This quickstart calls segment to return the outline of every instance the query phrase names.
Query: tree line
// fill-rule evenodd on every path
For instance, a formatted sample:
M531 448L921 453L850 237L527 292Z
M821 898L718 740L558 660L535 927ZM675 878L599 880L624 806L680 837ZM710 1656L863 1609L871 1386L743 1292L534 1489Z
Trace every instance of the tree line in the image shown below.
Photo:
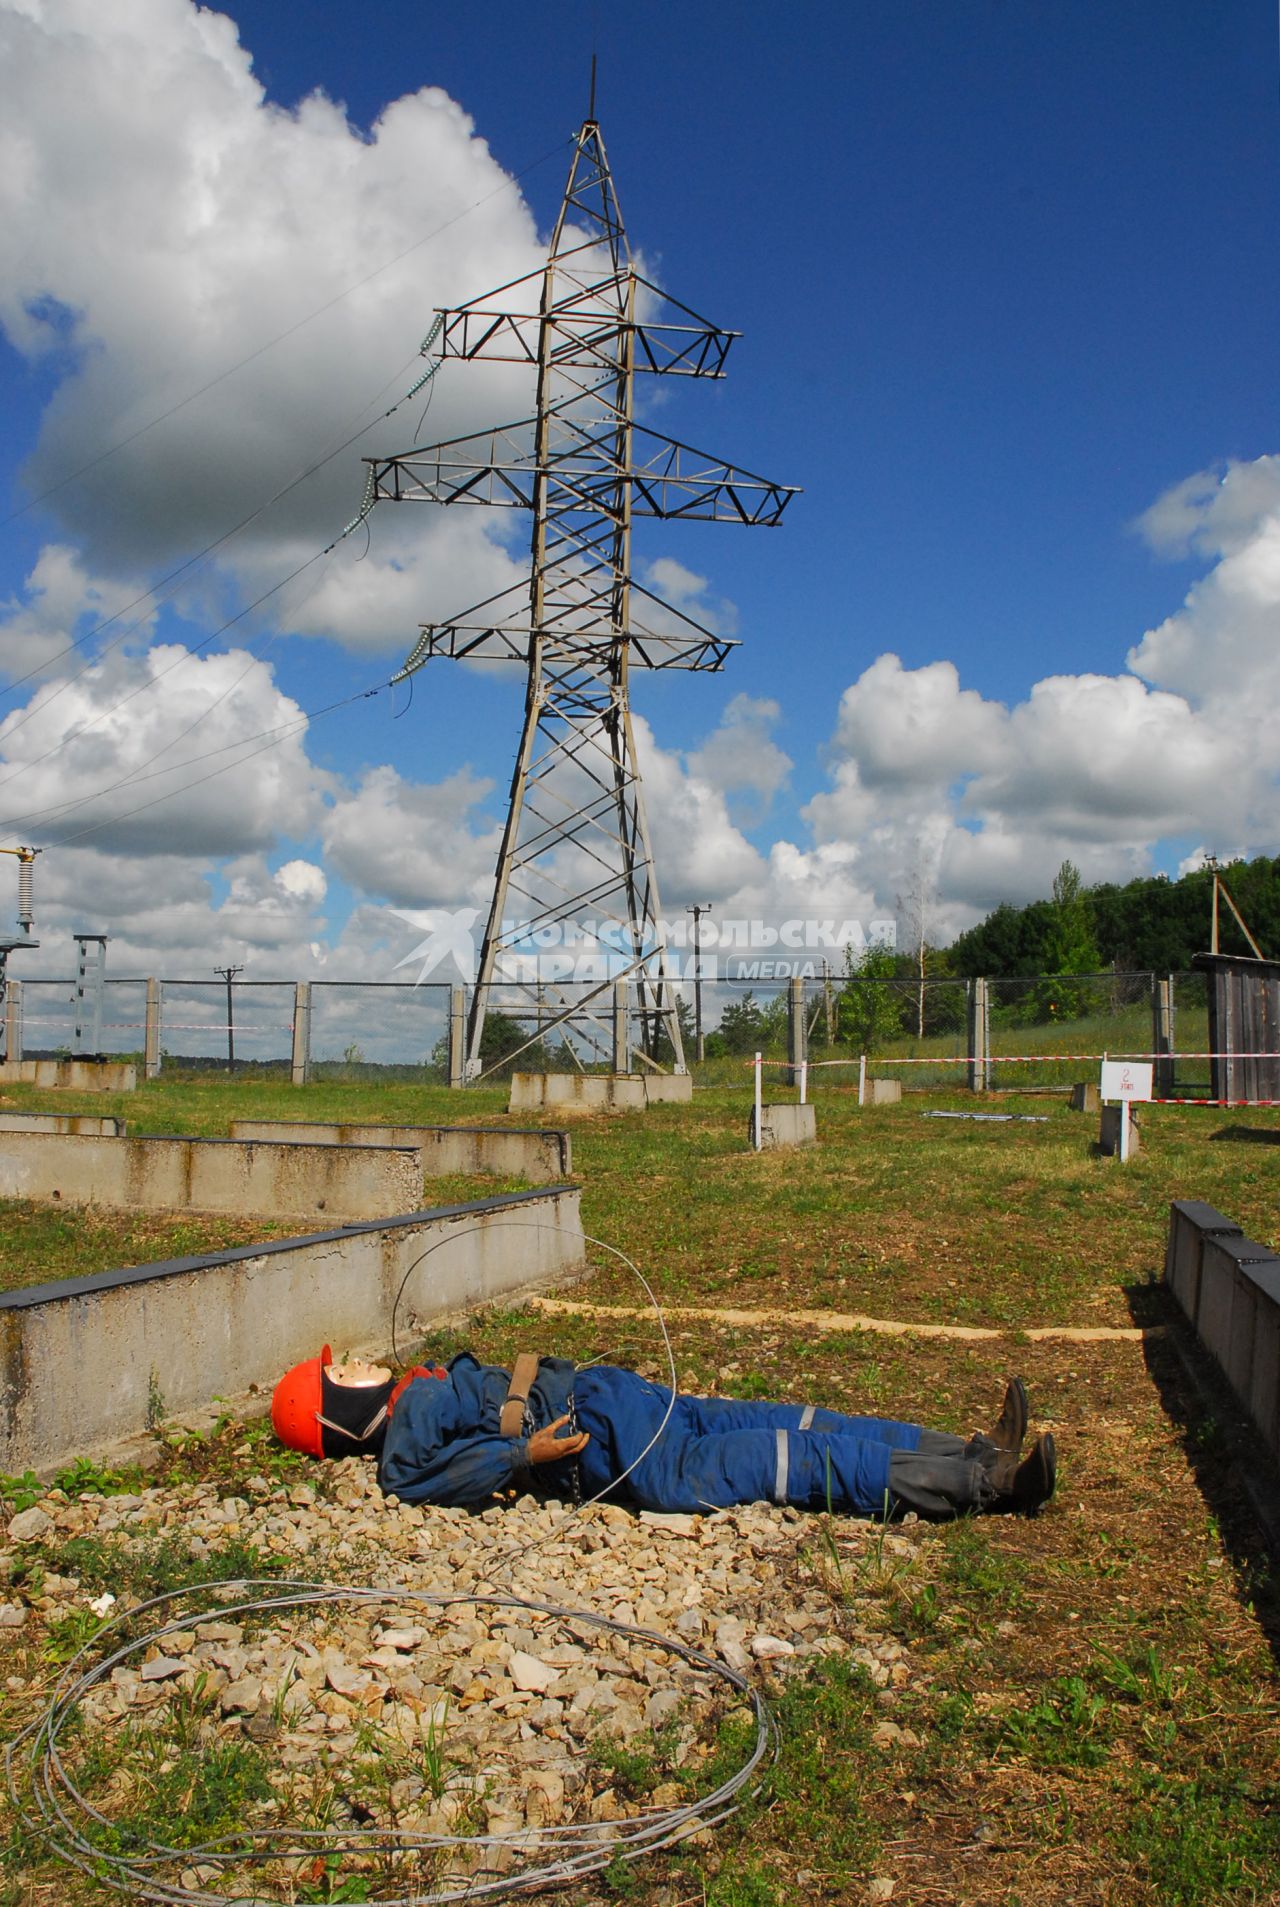
M948 971L959 976L1009 977L1115 969L1132 972L1186 972L1195 954L1209 949L1214 869L1209 865L1172 880L1163 875L1086 887L1069 861L1058 872L1052 897L1018 907L1005 903L959 937L942 955ZM1227 863L1217 870L1265 956L1280 956L1280 857ZM1220 910L1220 951L1248 955L1252 950L1225 903Z
M830 1015L810 991L810 1044L873 1052L890 1039L955 1033L965 1026L968 981L979 976L993 981L992 1016L1014 1025L1066 1021L1126 1003L1123 975L1186 973L1195 955L1210 948L1214 864L1173 879L1161 876L1087 886L1070 860L1059 867L1049 896L1019 907L1005 902L948 947L935 947L919 932L910 950L879 945L846 950L845 973L835 981ZM1215 870L1265 956L1280 957L1280 857L1232 861ZM760 1003L749 993L727 1006L706 1044L708 1057L783 1047L786 1035L786 992ZM1253 952L1225 899L1219 907L1219 950L1228 954Z

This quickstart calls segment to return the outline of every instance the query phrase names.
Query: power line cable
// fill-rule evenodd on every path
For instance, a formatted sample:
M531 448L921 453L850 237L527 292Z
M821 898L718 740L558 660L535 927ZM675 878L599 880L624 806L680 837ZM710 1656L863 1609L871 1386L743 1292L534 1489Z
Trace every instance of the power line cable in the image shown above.
M233 1579L157 1594L112 1617L78 1649L59 1676L46 1707L5 1748L6 1783L16 1816L28 1830L43 1837L53 1855L130 1896L185 1907L203 1901L231 1905L231 1897L167 1880L162 1869L211 1857L240 1900L242 1886L224 1871L227 1863L258 1865L275 1860L379 1851L436 1856L445 1849L516 1848L530 1865L492 1881L472 1878L462 1890L471 1901L488 1901L570 1880L679 1844L695 1831L716 1826L738 1810L738 1796L778 1744L777 1727L759 1691L729 1664L684 1641L585 1609L572 1609L511 1593L493 1593L494 1576L558 1536L608 1491L569 1509L532 1543L526 1539L488 1560L474 1590L440 1595L406 1588L281 1580ZM748 1704L754 1729L731 1771L708 1794L666 1809L646 1809L636 1821L609 1822L606 1836L596 1822L571 1822L530 1835L422 1833L400 1828L244 1824L236 1834L178 1848L151 1839L129 1848L91 1836L113 1824L79 1787L58 1738L78 1725L82 1700L121 1666L160 1648L171 1635L189 1634L212 1613L225 1620L346 1604L406 1603L442 1613L459 1606L488 1610L514 1609L558 1622L577 1635L586 1629L663 1649L696 1671L721 1680ZM581 1241L608 1251L632 1270L644 1289L662 1334L671 1381L667 1410L645 1449L608 1490L628 1476L662 1435L678 1394L674 1352L663 1311L649 1282L625 1253L588 1233ZM455 1878L445 1877L440 1887L396 1897L386 1907L445 1907L461 1898ZM432 1245L410 1266L396 1294L398 1308L411 1274L436 1248ZM513 1220L527 1230L562 1231L560 1226ZM159 1626L144 1630L139 1619L153 1611Z
M269 750L286 738L282 733L233 762L228 763L135 807L66 836L51 838L49 845L65 847L127 820L155 806L184 794ZM364 700L373 698L391 686L389 680L369 689L357 692L337 703L323 713Z
M0 832L56 815L64 816L127 785L134 785L160 775L176 772L177 765L153 771L153 764L189 735L228 698L262 658L260 653L253 656L231 683L175 735L124 775L90 793L0 822ZM184 766L248 744L280 729L297 726L305 727L309 717L304 712L290 721L222 745L199 756L189 757ZM304 595L303 600L319 586L320 577ZM264 651L277 639L274 635L263 646ZM23 762L24 768L34 766L35 762ZM346 703L334 703L331 707L342 706Z
M158 671L107 708L97 712L78 728L63 736L42 754L15 764L8 774L0 776L0 789L25 771L37 765L117 711L138 695L145 693L166 676L205 650L220 635L250 614L320 558L328 556L346 536L367 520L374 501L370 482L359 511L332 541L223 623L200 642L190 645L164 669ZM278 500L352 445L375 424L386 420L433 376L438 364L438 359L406 394L380 416L367 422L280 489L236 528L242 528ZM42 702L36 700L23 716L11 724L3 738L6 745L19 730L38 714L46 711L54 700L80 680L130 633L126 630L74 675L70 677ZM427 349L438 334L440 323L438 319L422 346ZM229 692L229 688L192 724L193 729ZM209 547L215 548L235 534L233 529ZM247 668L238 680L249 672Z
M0 696L8 695L35 677L42 674L65 656L84 646L140 604L154 598L160 602L162 591L201 565L214 552L246 528L276 502L355 441L362 432L357 432L356 436L338 445L333 451L307 467L286 486L218 537L163 576L154 584L80 636L74 639L42 664L0 688ZM98 651L85 668L69 678L59 689L70 686L130 634L141 627L144 619L139 618L124 629L121 635ZM392 375L355 416L360 417L399 380L421 354L424 346ZM398 405L371 422L384 421Z
M285 496L347 449L376 422L380 422L393 415L399 404L416 395L433 377L438 365L432 365L402 398L379 418L371 420L333 447L330 451L316 459L287 484L225 532L165 575L155 584L57 652L38 667L17 678L0 689L0 696L11 694L68 654L86 644L140 604L153 599L161 601L160 593L171 583L175 584L204 564L211 555L245 529ZM315 317L331 308L413 252L462 220L510 185L515 185L562 150L565 142L561 141L528 166L513 175L489 193L418 241L323 305L210 381L131 435L67 476L40 496L47 496L126 446L221 382L292 335ZM85 673L142 625L143 618L126 626L116 638L55 690L40 706L40 711L46 710L53 699L82 678ZM418 352L399 369L361 409L360 415L400 378L417 357L427 350L440 328L438 319ZM12 725L6 740L10 739L37 711L34 707ZM360 512L348 529L365 520L373 498L367 496ZM0 523L7 523L42 499L37 497ZM188 655L199 653L212 637L188 651ZM0 788L13 777L0 775ZM92 718L95 722L114 710L107 710ZM173 666L181 666L182 658ZM74 739L74 735L63 739Z
M363 696L367 692L361 691L355 696L348 696L310 711L301 711L294 717L248 736L243 736L188 758L182 763L156 769L144 763L145 772L132 774L83 796L0 820L0 834L10 833L56 816L63 818L125 785L133 786L168 775L269 738L287 740L292 732L303 730L311 723ZM388 684L378 684L379 690Z
M200 642L184 649L181 655L130 690L107 708L99 711L78 728L61 737L40 754L18 762L6 776L0 776L0 788L57 753L111 715L115 713L206 649L220 635L242 620L333 549L339 539L314 553L271 587L223 623ZM41 712L46 703L31 712Z
M438 1885L412 1885L408 1894L383 1895L384 1907L446 1907L461 1900L487 1903L569 1882L674 1846L729 1819L743 1803L737 1798L778 1746L777 1727L759 1690L727 1662L681 1639L584 1608L569 1608L534 1597L466 1591L438 1594L402 1587L242 1577L159 1593L110 1618L63 1669L47 1705L5 1747L5 1780L16 1819L53 1857L130 1898L183 1907L233 1907L254 1883L225 1870L233 1867L379 1854L437 1862L442 1854L490 1849L501 1854L498 1878L460 1878L446 1870ZM331 1609L346 1604L377 1608L387 1604L443 1614L458 1608L509 1610L548 1620L581 1640L584 1630L625 1639L632 1648L657 1647L712 1683L720 1682L747 1711L750 1725L729 1773L713 1763L714 1788L697 1798L603 1823L590 1819L512 1833L370 1825L359 1819L316 1826L247 1820L235 1832L175 1845L139 1834L122 1835L111 1817L89 1798L65 1742L81 1722L81 1703L112 1674L178 1635L191 1636L204 1621L249 1618L278 1624L282 1610ZM196 1860L215 1864L217 1875L235 1894L188 1887L181 1876ZM153 1611L157 1626L146 1631L139 1620ZM109 1651L87 1667L93 1649Z
M123 786L136 786L234 751L271 736L285 741L291 731L300 731L332 710L345 706L351 698L343 698L337 702L312 711L304 711L286 721L187 758L181 763L159 768L144 763L140 772L133 773L84 795L38 809L0 819L0 836L58 818L64 819L79 809L116 791Z
M225 544L292 491L348 449L373 427L393 415L405 399L401 398L379 417L369 420L337 444L329 451L315 460L278 489L265 501L195 556L189 559L165 577L150 591L135 599L122 613L153 596L175 578L192 569ZM38 713L44 712L57 697L66 692L79 681L108 654L142 624L140 620L129 625L80 669L68 677L43 702L33 703L30 709L10 725L4 739L6 743ZM246 611L224 623L200 642L187 648L183 657L178 659L172 666L181 666L182 662L206 648L226 628L237 622ZM326 554L367 515L367 506L362 506L362 510L321 554ZM101 711L80 729L63 738L64 742L73 738L115 710L121 704L115 704L109 709ZM83 639L87 641L118 618L114 616L101 623ZM296 570L276 587L281 587L301 571ZM0 777L0 787L13 778L12 774ZM250 611L267 598L263 596L249 606ZM396 376L403 375L404 366ZM362 411L368 408L367 404L361 407ZM266 592L271 595L275 590Z
M376 423L382 421L394 414L400 404L418 393L424 385L431 382L438 367L438 362L431 365L423 376L417 380L409 391L377 419L370 420L348 435L324 455L316 459L288 483L282 486L267 500L195 555L171 571L149 590L138 596L122 610L105 619L83 637L68 645L52 660L57 660L72 649L79 647L116 621L120 615L125 614L140 603L159 596L159 592L171 582L175 584L208 559L212 554L262 515L286 495L350 447ZM304 571L320 557L329 555L341 540L360 524L366 522L373 500L368 488L364 500L358 513L346 526L337 538L320 551L295 568L269 589L263 592L234 616L227 619L207 637L200 642L185 648L183 654L175 659L168 667L151 675L145 683L139 684L107 709L101 710L69 735L65 735L55 744L35 758L16 764L8 775L0 776L0 788L22 773L24 769L28 770L47 759L70 741L85 733L140 695L153 687L166 676L205 650L221 634L242 620ZM127 443L133 441L155 425L193 401L205 391L212 388L245 364L260 356L300 328L312 318L341 301L341 299L368 282L431 239L451 226L468 214L463 212L414 244L360 281L304 319L300 320L285 332L250 354L237 365L232 367L198 391L146 425L142 427L129 438L93 459L89 465L82 466L80 471L70 473L63 483L72 481L76 475L104 460L118 449L124 448ZM56 689L51 696L35 704L11 726L5 738L6 742L10 741L15 733L38 713L46 712L51 701L71 687L102 660L103 656L119 645L133 630L140 626L141 618L136 623L127 626L106 648L97 654L79 671ZM144 771L148 768L164 753L188 735L229 696L248 673L253 665L251 661L225 690L210 703L206 709L159 750L152 754L139 768ZM93 801L101 798L103 793L115 792L121 786L132 785L139 781L154 778L135 769L128 775L120 778L105 789L100 790L73 803L55 804L52 808L34 813L60 813L65 815ZM502 185L466 210L473 211L509 184L514 184L563 149L563 141L542 156ZM201 782L226 771L226 767L239 765L235 763L224 764L223 768L213 771L211 776L200 777L196 782L185 784L183 789L176 789L121 816L114 817L114 820L123 820L164 800L170 799ZM416 356L429 349L440 329L440 320L438 319ZM63 844L68 840L80 839L86 834L97 832L103 827L111 825L113 821L109 820L65 839ZM372 690L363 692L340 703L331 706L344 706L349 702L379 693L384 684ZM374 403L383 392L403 374L404 366L382 388L369 403ZM9 685L5 693L27 681L39 671L30 671L28 675ZM264 744L265 748L276 745L278 740L283 739L282 735ZM244 756L240 760L248 760L251 756ZM31 499L32 504L40 499ZM63 487L61 482L55 489ZM431 394L428 394L428 408ZM43 666L47 668L49 665L47 661ZM209 751L214 754L223 751ZM368 408L367 402L362 411ZM160 772L167 773L172 771L165 770ZM238 743L227 746L239 746ZM263 752L255 749L254 753Z
M0 527L4 527L144 436L292 336L442 234L521 181L566 148L567 141L562 140L526 167L504 178L498 186L329 299L156 416L58 480L0 520Z

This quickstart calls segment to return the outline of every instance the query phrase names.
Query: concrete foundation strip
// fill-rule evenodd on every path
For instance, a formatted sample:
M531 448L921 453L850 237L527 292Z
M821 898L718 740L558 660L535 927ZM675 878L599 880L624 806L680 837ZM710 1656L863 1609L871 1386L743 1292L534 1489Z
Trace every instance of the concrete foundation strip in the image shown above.
M1165 1327L1094 1327L1048 1326L1015 1331L994 1328L891 1320L819 1310L773 1311L663 1305L664 1316L669 1320L690 1319L743 1327L801 1326L831 1332L862 1331L892 1337L910 1336L961 1341L989 1341L1019 1335L1033 1342L1052 1341L1079 1343L1138 1342L1164 1335ZM548 1314L627 1319L651 1315L641 1307L600 1305L534 1295L529 1300L530 1306Z

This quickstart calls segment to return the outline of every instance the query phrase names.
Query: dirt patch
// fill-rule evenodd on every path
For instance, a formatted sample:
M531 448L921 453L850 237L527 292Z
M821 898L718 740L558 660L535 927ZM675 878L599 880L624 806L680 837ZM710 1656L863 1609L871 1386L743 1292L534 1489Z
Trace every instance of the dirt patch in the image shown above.
M753 1329L796 1329L805 1325L821 1331L849 1332L862 1331L890 1337L915 1337L962 1341L991 1341L1011 1334L994 1329L954 1325L915 1323L851 1314L811 1310L774 1312L683 1306L665 1307L663 1315L669 1319L696 1319ZM1016 1334L1029 1340L1089 1343L1141 1341L1149 1330L1159 1330L1163 1327L1081 1327L1065 1326L1028 1327ZM529 1300L531 1308L553 1315L580 1312L584 1315L620 1319L645 1317L650 1313L639 1307L591 1305L536 1295Z

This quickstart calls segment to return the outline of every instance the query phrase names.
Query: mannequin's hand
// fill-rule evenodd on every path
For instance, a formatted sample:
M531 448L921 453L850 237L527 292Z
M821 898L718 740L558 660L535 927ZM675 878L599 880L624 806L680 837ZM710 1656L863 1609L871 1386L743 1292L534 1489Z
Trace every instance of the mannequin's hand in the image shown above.
M566 1414L560 1417L550 1425L535 1432L530 1438L528 1444L528 1460L531 1465L555 1461L577 1455L586 1445L589 1440L589 1433L579 1431L563 1437L558 1436L557 1432L570 1421Z

